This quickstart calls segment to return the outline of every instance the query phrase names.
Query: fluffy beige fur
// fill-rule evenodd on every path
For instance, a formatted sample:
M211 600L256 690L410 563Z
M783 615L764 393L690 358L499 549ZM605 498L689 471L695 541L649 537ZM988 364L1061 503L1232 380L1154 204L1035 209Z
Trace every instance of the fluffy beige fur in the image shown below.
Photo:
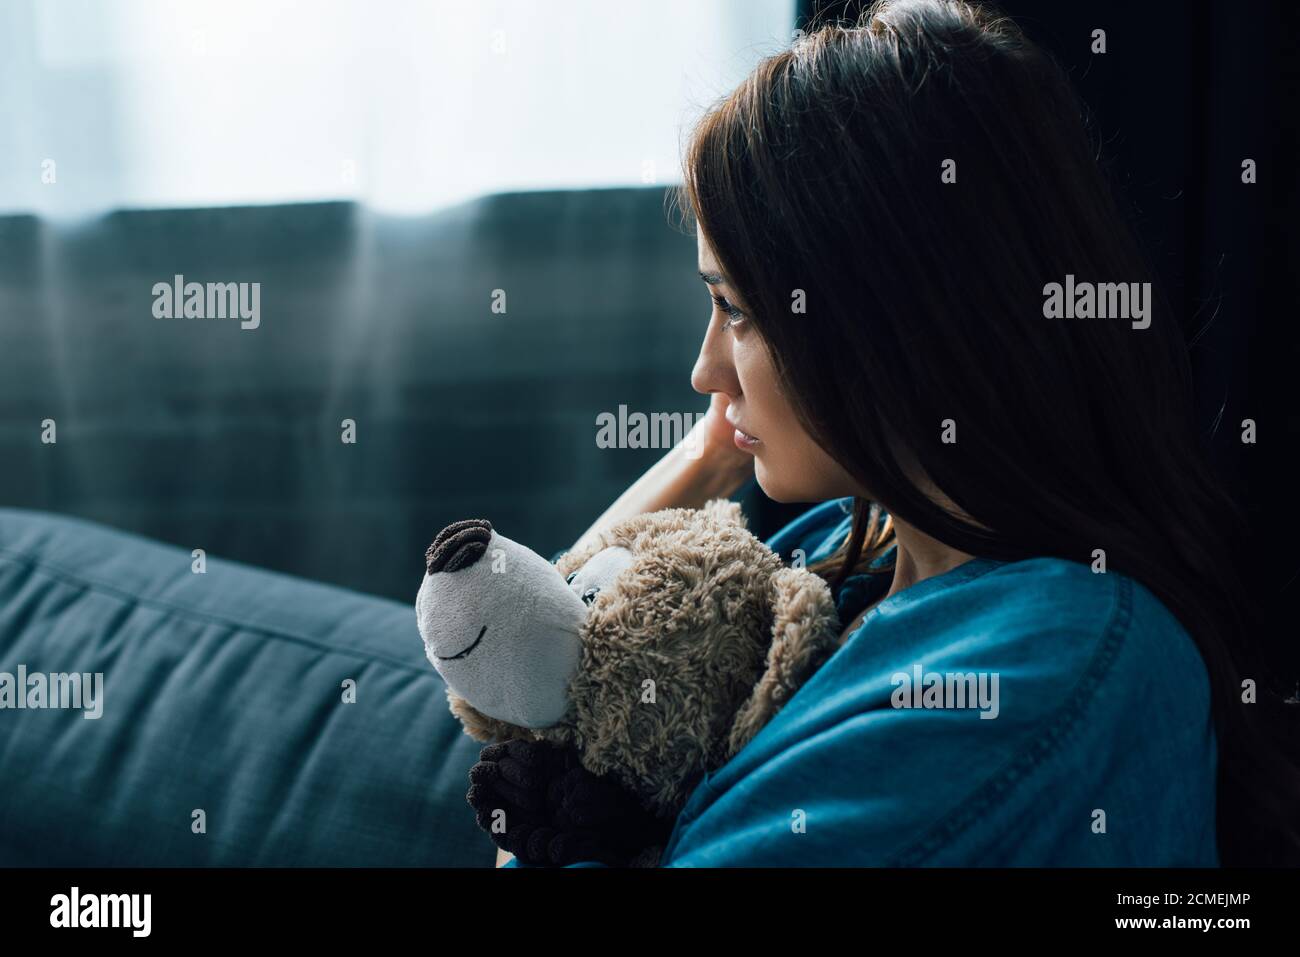
M556 565L563 575L576 570L603 548L620 545L632 551L635 562L595 599L581 632L582 657L569 688L570 710L562 724L539 730L526 729L482 715L449 690L450 707L472 737L484 741L530 737L579 748L583 765L596 774L614 773L651 811L675 816L702 774L718 768L745 746L838 646L840 628L829 589L821 578L802 568L786 568L778 556L747 530L738 504L716 499L701 509L669 509L628 519L608 529L583 550L566 553Z

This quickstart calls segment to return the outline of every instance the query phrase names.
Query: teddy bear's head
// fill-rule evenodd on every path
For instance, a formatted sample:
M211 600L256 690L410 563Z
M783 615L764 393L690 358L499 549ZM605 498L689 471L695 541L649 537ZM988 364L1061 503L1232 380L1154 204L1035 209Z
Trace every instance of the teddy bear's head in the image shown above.
M612 773L650 809L661 814L677 813L700 775L720 766L743 747L838 646L839 625L826 582L803 568L786 568L779 557L747 530L738 504L718 499L699 509L669 509L624 520L554 564L496 532L486 520L468 520L451 524L438 535L426 554L426 574L415 605L427 656L446 681L450 707L472 737L484 741L529 737L578 748L583 766L596 775Z

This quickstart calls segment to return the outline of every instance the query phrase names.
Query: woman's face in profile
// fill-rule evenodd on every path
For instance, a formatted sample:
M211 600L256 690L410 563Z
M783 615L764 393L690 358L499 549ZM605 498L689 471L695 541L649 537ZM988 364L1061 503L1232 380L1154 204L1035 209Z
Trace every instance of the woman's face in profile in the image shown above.
M747 306L722 272L701 230L697 229L698 267L713 298L712 312L691 380L694 390L705 394L722 393L729 401L727 417L732 426L753 439L740 438L736 445L754 456L756 479L767 496L779 502L818 502L862 493L850 477L802 428L780 385L768 350L745 310ZM799 315L792 313L788 321L798 321Z

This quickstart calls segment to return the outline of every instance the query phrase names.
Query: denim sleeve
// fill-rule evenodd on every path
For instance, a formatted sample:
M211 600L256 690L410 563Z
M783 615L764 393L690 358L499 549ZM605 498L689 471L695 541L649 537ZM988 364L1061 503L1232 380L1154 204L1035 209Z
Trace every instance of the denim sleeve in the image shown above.
M667 866L1215 866L1215 745L1205 669L1192 642L1168 612L1143 587L1118 574L1090 576L1087 565L1032 559L943 592L920 582L883 606L736 757L703 780L685 807L663 858ZM994 707L984 712L896 697L912 672L998 675Z

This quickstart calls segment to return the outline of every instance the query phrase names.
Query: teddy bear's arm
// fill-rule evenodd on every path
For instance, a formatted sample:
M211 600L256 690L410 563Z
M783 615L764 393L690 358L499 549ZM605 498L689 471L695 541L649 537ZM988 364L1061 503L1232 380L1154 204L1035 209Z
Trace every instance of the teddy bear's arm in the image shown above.
M482 748L479 762L471 770L467 802L476 809L479 826L488 832L498 847L514 855L522 866L561 866L582 862L598 862L610 865L653 866L673 824L644 811L633 797L610 777L593 775L580 764L576 750L534 740L518 739Z

